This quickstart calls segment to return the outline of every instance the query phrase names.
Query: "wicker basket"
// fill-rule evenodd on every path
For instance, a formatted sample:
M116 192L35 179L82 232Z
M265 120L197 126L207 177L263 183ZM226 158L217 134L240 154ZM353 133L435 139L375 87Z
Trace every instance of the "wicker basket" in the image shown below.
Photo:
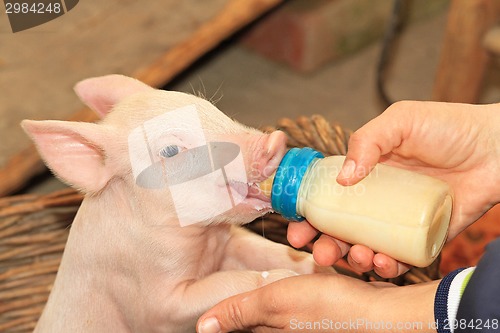
M70 225L83 199L82 195L71 189L67 189L46 195L23 195L4 198L0 199L0 332L28 332L32 331L42 311L53 284L68 234ZM337 124L327 122L322 116L300 117L295 121L288 119L281 120L277 127L285 132L289 138L289 145L298 147L309 146L321 151L326 155L345 154L350 131L344 129ZM286 234L287 222L278 215L271 214L248 225L249 229L270 239L287 245ZM390 281L399 285L423 282L439 278L437 261L427 268L421 269L414 268L404 275ZM372 273L358 274L349 269L345 261L341 260L334 266L340 273L366 280L384 280ZM265 127L264 131L274 131L275 127ZM307 247L303 250L309 251L311 247Z

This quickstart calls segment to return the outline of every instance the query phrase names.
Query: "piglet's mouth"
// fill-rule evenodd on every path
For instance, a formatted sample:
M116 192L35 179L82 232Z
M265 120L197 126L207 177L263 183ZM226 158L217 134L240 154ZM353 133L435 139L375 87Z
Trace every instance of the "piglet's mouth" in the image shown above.
M257 183L245 183L236 181L234 182L230 182L229 187L231 192L232 192L238 196L240 196L244 199L239 203L245 205L256 210L264 213L272 210L271 199L263 193L263 191L258 187Z
M271 199L267 196L264 193L258 186L257 183L245 183L238 181L230 181L228 185L230 191L239 196L245 199L257 199L261 201L270 203Z
M259 187L256 183L250 183L248 187L248 191L247 198L253 198L261 200L261 201L270 203L271 202L271 198L265 195L264 193Z

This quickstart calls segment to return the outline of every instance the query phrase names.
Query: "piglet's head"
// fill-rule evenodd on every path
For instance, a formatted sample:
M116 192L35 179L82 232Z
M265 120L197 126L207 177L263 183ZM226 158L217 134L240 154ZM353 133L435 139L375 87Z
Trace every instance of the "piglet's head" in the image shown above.
M75 86L75 91L82 101L99 114L102 119L98 124L57 121L23 121L22 126L34 141L43 159L57 177L89 196L100 196L113 187L121 187L120 192L137 201L132 204L140 210L140 214L162 223L175 223L183 226L195 224L233 223L239 224L248 222L272 210L268 199L263 195L255 184L269 177L275 170L284 154L286 138L283 132L278 131L271 134L265 134L231 120L207 100L188 94L154 89L134 79L118 75L112 75L84 80Z

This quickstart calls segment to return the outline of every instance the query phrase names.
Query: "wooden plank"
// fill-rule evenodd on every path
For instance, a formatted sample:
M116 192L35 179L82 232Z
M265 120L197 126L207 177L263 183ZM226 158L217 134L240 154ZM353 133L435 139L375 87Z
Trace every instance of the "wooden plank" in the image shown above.
M438 67L435 85L433 89L432 99L438 101L470 103L478 102L483 80L489 61L489 55L482 45L484 34L498 21L500 9L499 0L453 0L450 7L443 46Z
M202 26L187 40L166 53L151 65L137 72L135 77L153 86L159 86L165 83L186 68L202 55L216 46L222 41L243 27L283 1L284 0L233 0L228 3L216 17Z
M216 46L222 41L270 9L279 4L283 0L228 0L215 16L203 23L194 32L172 47L150 64L136 70L134 76L150 85L158 87L163 85L189 66L202 55ZM8 160L0 171L0 196L5 196L21 188L34 176L44 171L44 166L33 146L29 146ZM89 110L85 108L70 116L68 120L79 121L94 121L98 118Z

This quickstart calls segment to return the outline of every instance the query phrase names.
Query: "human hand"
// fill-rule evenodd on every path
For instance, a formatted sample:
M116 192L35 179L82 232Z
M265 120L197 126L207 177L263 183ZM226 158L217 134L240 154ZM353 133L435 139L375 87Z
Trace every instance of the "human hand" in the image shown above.
M421 327L416 324L413 329L419 332L432 332L427 329L434 318L434 297L439 281L417 285L398 287L388 283L369 283L338 274L313 274L286 278L249 292L237 295L223 301L200 317L197 326L197 333L230 332L236 330L251 329L255 332L306 332L326 331L363 332L370 331L370 323L382 323L387 327L397 328L398 323L422 323Z
M432 102L416 102L406 101L393 104L385 112L362 127L351 136L345 163L337 179L338 183L346 186L355 184L365 177L374 167L379 162L422 173L444 180L450 185L454 193L454 204L448 239L452 239L461 231L474 222L495 204L500 201L500 104L476 105ZM360 245L350 245L326 235L322 235L314 244L313 254L316 261L323 265L331 265L349 251L348 260L353 268L362 272L374 269L377 274L384 277L394 277L406 271L410 267L382 254L375 254L367 247ZM309 223L290 223L288 234L289 242L296 247L302 247L313 239L318 232Z

